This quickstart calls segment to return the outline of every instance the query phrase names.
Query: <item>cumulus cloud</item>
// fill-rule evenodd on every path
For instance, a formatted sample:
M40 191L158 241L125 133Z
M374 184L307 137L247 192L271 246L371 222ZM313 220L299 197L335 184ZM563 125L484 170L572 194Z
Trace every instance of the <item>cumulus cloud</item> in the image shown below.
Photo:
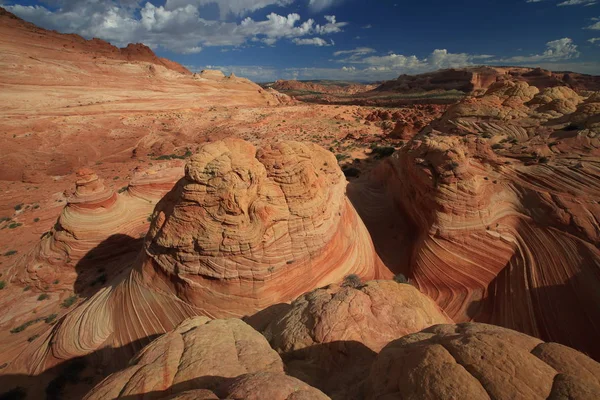
M220 18L225 19L230 15L237 16L241 16L269 6L287 6L293 3L295 0L166 0L165 5L165 9L172 10L183 8L188 5L204 6L214 4L219 8Z
M551 41L546 44L546 49L543 53L526 56L516 56L499 60L499 62L508 63L520 63L546 61L554 61L565 60L579 57L580 54L576 46L570 38L564 38L552 41Z
M196 53L208 46L237 46L250 41L260 41L268 45L273 45L279 40L300 38L313 35L327 35L341 32L346 23L337 21L335 16L328 14L320 25L313 18L302 22L300 15L293 13L286 16L270 13L264 20L256 21L248 16L239 23L205 19L200 12L199 5L215 2L206 0L168 0L164 6L156 6L147 1L143 6L136 0L89 0L71 1L55 0L56 9L52 10L42 6L27 6L19 5L7 6L8 10L23 18L43 27L69 33L77 33L87 38L98 37L109 41L119 46L123 46L131 42L142 42L153 48L161 47L177 53L187 54ZM252 9L252 5L259 8L269 4L284 4L292 0L264 0L252 1L243 0L235 1L218 2L229 13L242 13Z

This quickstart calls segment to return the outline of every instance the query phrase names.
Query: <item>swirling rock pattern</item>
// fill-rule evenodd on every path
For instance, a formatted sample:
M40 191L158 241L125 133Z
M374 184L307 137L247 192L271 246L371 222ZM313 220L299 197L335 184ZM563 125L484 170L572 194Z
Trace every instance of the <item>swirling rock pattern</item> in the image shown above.
M421 291L432 298L457 322L470 321L490 322L548 340L572 346L600 360L600 348L595 338L600 334L600 329L595 322L600 316L600 299L596 294L600 281L600 210L597 200L600 195L600 167L597 162L599 124L596 111L597 97L591 96L585 100L568 90L556 88L537 94L523 82L493 84L488 93L478 98L469 99L449 109L445 116L419 134L401 150L374 169L370 175L350 187L349 194L371 233L375 244L384 262L392 269L406 274ZM565 97L576 104L576 111L569 114L540 112L541 103ZM480 107L487 103L495 105L496 109Z
M292 302L290 309L274 319L264 332L272 347L279 352L285 362L288 373L322 390L333 398L350 398L356 383L362 380L375 356L385 345L396 338L419 331L432 325L452 322L434 303L412 286L391 281L371 281L363 284L355 283L355 287L332 285L307 293Z
M382 350L373 364L365 385L366 399L392 398L413 399L466 398L489 399L523 398L556 399L564 398L595 399L600 395L600 364L581 353L555 343L545 343L537 339L511 330L484 324L467 323L456 325L439 325L405 337L390 343Z
M115 368L121 365L153 336L172 330L183 320L192 316L227 317L252 314L273 304L290 301L302 293L343 279L345 275L356 274L367 280L393 276L376 254L368 233L345 194L346 181L333 155L315 145L284 141L257 150L247 142L232 139L207 144L187 163L185 175L155 208L152 223L141 252L128 275L115 278L109 287L103 289L66 316L41 340L43 348L37 344L29 346L10 366L16 371L39 372L68 359L84 356L106 346L117 349L108 361Z
M115 260L128 253L139 251L139 245L134 240L144 235L149 227L148 218L157 202L168 192L183 174L183 167L164 167L158 170L136 171L132 181L125 192L117 193L105 186L102 180L91 169L83 168L78 171L75 190L67 195L67 204L52 230L44 234L37 246L30 251L15 267L16 274L23 283L36 286L41 289L56 281L61 281L56 288L72 290L76 279L86 285L94 276L86 276L86 269L93 270L89 265L84 268L82 264L97 264L110 258ZM103 251L96 251L100 246Z

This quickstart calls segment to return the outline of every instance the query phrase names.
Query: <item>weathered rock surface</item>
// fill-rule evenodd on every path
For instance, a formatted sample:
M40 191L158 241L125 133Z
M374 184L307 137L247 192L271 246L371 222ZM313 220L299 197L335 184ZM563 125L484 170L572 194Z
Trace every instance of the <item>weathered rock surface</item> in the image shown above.
M507 81L493 84L485 95L467 99L450 108L443 117L426 128L403 148L349 188L349 195L369 229L380 255L389 267L408 276L421 291L432 298L457 322L474 320L496 324L576 348L600 360L600 349L595 339L600 333L593 323L600 317L600 299L594 294L600 283L599 221L600 171L597 166L599 129L596 97L583 98L568 89L551 88L540 92L524 83ZM554 109L551 113L540 108L560 98L575 105L575 111Z
M545 343L537 339L508 329L482 324L465 323L457 325L438 325L392 342L381 351L374 362L364 387L364 399L391 398L416 399L464 398L491 399L523 398L556 399L566 398L595 399L600 395L600 364L575 350L553 343Z
M287 373L300 379L320 389L334 398L349 398L353 396L356 383L362 380L375 356L385 345L396 338L419 331L432 325L452 322L433 302L412 286L391 281L372 281L362 284L357 281L347 280L342 286L332 285L312 291L293 301L289 310L274 318L264 333L273 348L279 352L285 362Z
M231 399L272 399L276 400L297 399L327 399L328 397L306 384L296 379L285 375L282 362L277 353L270 348L265 338L239 319L211 320L205 317L197 317L183 321L175 330L160 337L144 348L132 359L128 368L111 375L93 389L85 398L91 400L126 398L137 396L145 398L210 399L226 398Z
M317 287L340 281L347 275L356 274L366 280L392 277L391 272L380 262L367 231L345 195L346 181L332 154L313 144L282 142L258 149L243 140L230 139L206 144L187 162L185 175L157 205L142 251L133 264L131 272L112 279L111 285L102 289L63 318L53 329L27 348L10 366L11 371L39 373L65 360L85 356L107 346L116 349L108 361L109 369L121 365L154 335L169 331L186 318L196 315L215 317L241 316L254 313L273 304L290 301L301 294Z

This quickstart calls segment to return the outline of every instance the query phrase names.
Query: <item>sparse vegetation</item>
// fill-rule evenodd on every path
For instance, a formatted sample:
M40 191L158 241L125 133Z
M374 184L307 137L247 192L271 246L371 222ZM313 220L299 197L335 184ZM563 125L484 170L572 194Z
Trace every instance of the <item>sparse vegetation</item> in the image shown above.
M18 253L17 252L16 250L11 250L7 251L5 254L4 252L4 256L11 256Z
M56 314L51 314L43 320L45 321L44 322L48 324L52 324L56 319L58 315Z
M77 301L78 297L77 295L71 295L61 303L61 307L65 308L69 308L71 306Z
M544 164L549 162L549 158L545 156L541 157L538 160L539 163L544 163Z
M39 295L37 299L38 301L42 301L47 299L51 296L47 295L49 294L43 293Z
M22 223L12 222L14 223L9 224L8 227L10 229L14 229L23 225Z
M491 148L496 150L497 149L502 149L504 148L502 144L498 143L496 143L492 145Z
M34 218L34 220L33 221L37 223L38 222L40 221L40 218L36 218L38 217Z
M18 333L23 331L28 328L28 327L41 321L45 319L43 318L36 318L38 319L31 320L26 322L21 325L14 328L10 330L10 333Z
M6 282L4 281L0 281L0 290L5 288L6 286Z
M40 335L38 334L36 334L31 336L26 340L29 342L31 342L38 338Z
M360 277L358 275L354 274L350 274L346 276L345 276L343 281L341 285L343 287L350 287L358 289L358 288L362 287L362 281Z
M408 284L409 282L409 281L405 276L404 274L400 273L396 275L395 275L393 279L395 282L399 283Z
M125 186L121 188L118 191L119 195L120 194L124 192L127 191L128 187L129 186Z
M18 204L14 206L14 209L17 211L21 210L23 207L23 203L19 204Z
M28 285L29 286L25 286L23 289L23 291L29 291L31 287Z
M482 137L487 139L492 138L492 136L489 132L485 132L481 135Z

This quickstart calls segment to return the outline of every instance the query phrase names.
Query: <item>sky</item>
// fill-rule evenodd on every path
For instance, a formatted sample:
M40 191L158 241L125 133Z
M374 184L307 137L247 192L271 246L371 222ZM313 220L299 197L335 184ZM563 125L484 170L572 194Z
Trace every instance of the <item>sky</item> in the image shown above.
M600 75L600 0L368 0L47 0L0 0L0 5L22 18L45 28L67 33L77 33L88 39L98 37L118 46L140 42L149 46L160 56L175 60L195 72L207 68L218 69L260 82L282 79L330 79L360 81L376 81L396 78L402 74L417 74L439 69L478 65L506 65L527 66Z

